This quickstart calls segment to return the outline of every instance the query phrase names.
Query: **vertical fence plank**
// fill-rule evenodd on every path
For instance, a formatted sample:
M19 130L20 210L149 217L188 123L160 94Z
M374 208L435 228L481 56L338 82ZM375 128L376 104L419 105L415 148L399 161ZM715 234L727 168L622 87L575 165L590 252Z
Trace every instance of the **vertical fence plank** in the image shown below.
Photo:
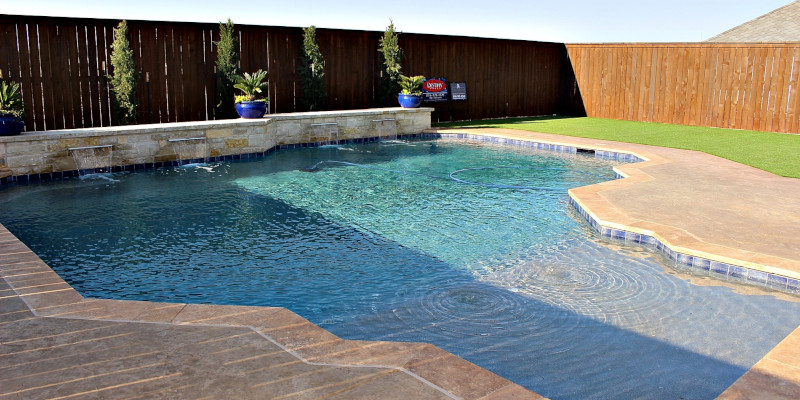
M16 35L17 47L19 54L19 70L20 88L26 116L26 130L31 131L36 130L37 126L35 104L35 92L32 85L31 74L31 62L29 53L28 32L28 22L22 21L16 25Z
M183 121L182 81L180 59L180 28L176 25L172 25L165 29L168 34L166 42L167 46L167 63L168 91L170 103L170 117L169 122L179 122Z
M640 52L642 65L639 92L636 105L636 116L634 120L645 121L647 120L647 105L649 96L650 78L652 55L652 47L642 47Z
M19 82L20 78L19 67L19 51L17 47L16 30L17 24L13 20L0 17L0 70L2 70L3 79Z
M758 130L767 130L767 121L765 117L768 113L770 100L771 100L771 80L774 64L774 48L767 48L766 50L764 68L763 84L760 102L760 106L757 114Z
M665 88L669 88L668 96L669 106L666 113L663 115L662 122L680 120L681 86L682 76L685 69L685 65L681 48L672 46L666 62L670 71L669 79L666 82Z
M792 77L789 92L789 103L787 107L786 122L786 128L780 131L784 132L796 132L800 131L800 112L798 112L798 104L800 104L797 97L800 97L800 48L794 48L792 53Z
M707 80L708 78L708 71L710 62L710 56L711 52L709 48L705 47L701 47L698 52L698 56L700 60L697 77L698 81L696 99L694 105L694 110L695 120L694 125L704 125L704 106L706 103L706 99L705 95L708 84Z
M711 126L717 126L717 117L719 114L719 104L721 80L721 73L725 49L720 47L715 53L715 54L712 66L714 68L710 71L709 82L711 83L709 86L709 103L707 115L707 124Z
M601 91L603 80L603 73L602 66L603 62L602 57L602 49L596 48L598 49L591 49L589 57L591 58L592 62L591 68L593 72L592 75L592 85L590 101L592 113L591 116L600 116L601 114L600 106L602 93Z
M71 129L76 127L74 113L73 94L73 83L70 76L69 69L69 28L63 24L55 24L54 30L51 34L51 40L53 55L51 58L51 64L53 67L51 71L53 77L52 86L61 108L60 114L61 118L61 125L57 124L57 128Z
M86 29L86 38L87 56L86 71L87 83L89 87L91 110L92 126L102 126L102 113L100 87L100 81L101 77L99 72L100 66L100 60L98 59L97 38L96 24L87 22Z
M190 121L188 107L186 103L186 93L192 77L186 75L187 62L186 57L186 44L185 25L180 25L175 28L175 52L174 56L175 70L177 74L176 79L176 103L179 110L178 115L180 116L175 120L181 122L186 121Z
M21 69L20 70L21 58L21 50L18 46L18 41L20 25L17 20L0 16L0 69L2 69L3 79L7 81L13 81L21 85L20 89L24 104L25 112L25 130L33 130L33 116L29 105L26 96L27 87L25 87Z
M672 65L672 77L668 84L669 86L673 88L673 94L670 98L670 111L667 115L665 121L678 121L682 119L682 109L684 90L683 82L686 71L686 64L685 55L682 48L676 47L671 49L672 55L668 63Z
M183 81L184 87L183 94L183 98L185 110L185 117L187 121L193 121L201 119L201 106L198 100L200 100L202 95L202 91L199 86L203 83L198 78L202 76L198 73L202 66L202 60L197 58L199 47L199 32L194 26L185 26L182 32L182 59Z
M79 59L77 44L77 28L78 30L77 22L72 21L63 25L63 30L64 40L67 45L67 56L68 58L70 90L72 101L72 114L75 128L87 127L83 119L80 75L78 59Z
M623 119L629 120L638 118L638 106L641 95L641 90L643 86L642 61L642 49L638 47L629 47L628 49L630 61L628 69L630 72L631 83L629 88L630 96L626 101L627 101L625 113Z
M744 127L751 126L753 118L753 102L755 82L754 81L755 61L757 53L756 48L747 48L747 60L743 85L745 92L745 94L742 100L741 111L741 126Z
M2 72L2 79L6 81L12 81L22 85L22 79L21 72L19 68L20 62L19 58L20 54L17 44L17 22L0 16L0 72ZM26 117L26 129L31 130L28 120L32 117L28 114ZM24 92L26 88L20 87L24 97Z
M782 65L782 56L783 48L776 48L773 63L773 73L770 82L770 100L768 110L768 115L766 116L767 122L767 126L766 130L770 131L773 129L774 121L774 115L776 114L780 97L780 85L781 77L779 72Z
M692 48L686 50L689 55L689 73L687 79L687 93L686 116L684 120L684 124L691 125L697 125L696 120L695 105L697 102L698 87L700 83L698 76L700 69L700 64L701 60L700 53L701 48Z
M161 32L157 26L142 26L138 29L141 36L141 68L140 72L143 79L143 87L140 108L144 111L139 119L139 123L150 123L161 122L161 115L164 102L161 100L164 98L163 85L164 80L163 75L164 68L163 64L159 64L159 60L163 60L163 47L160 35Z
M690 115L691 113L689 109L691 105L692 90L694 86L692 80L695 66L693 62L697 59L694 55L694 49L686 48L682 48L684 64L681 85L680 113L681 118L679 123L686 125L689 123Z
M37 75L41 80L42 93L43 115L45 123L45 129L50 130L57 129L56 122L56 109L54 97L54 92L51 87L53 83L51 59L50 54L50 24L41 21L37 26L36 32L37 34L37 45L40 62L40 69Z
M670 88L669 81L671 78L674 66L674 63L670 62L670 47L659 48L658 69L659 73L657 74L658 78L656 82L656 91L660 94L654 97L655 105L653 122L664 123L667 119L663 117L672 110L668 103L674 99L670 94Z
M613 104L615 119L624 119L624 103L629 100L629 83L624 81L627 75L626 64L626 60L630 58L628 54L629 50L627 46L621 49L623 59L616 66L613 77L615 94Z
M77 50L78 60L77 65L78 79L80 86L80 92L82 103L82 110L84 126L89 127L96 126L93 124L92 111L94 98L91 91L89 71L88 40L88 28L86 22L84 21L77 26Z
M791 73L791 57L786 57L792 55L790 49L781 49L779 60L778 72L776 75L775 108L771 115L771 122L770 131L780 131L781 120L785 118L785 111L787 97L789 92L787 83L790 78L788 75Z
M42 99L39 54L37 46L38 37L37 35L37 23L25 23L24 29L20 29L19 36L21 61L27 60L27 65L22 67L23 86L27 88L28 99L24 99L29 107L33 120L33 130L45 130L44 117L44 113Z
M101 85L102 114L101 119L102 126L111 126L111 122L113 107L112 94L110 88L110 82L111 76L109 72L111 68L111 46L113 43L113 30L114 26L106 22L102 25L98 25L98 56L101 62L101 66L105 63L105 68L101 73L100 81Z
M739 126L737 123L740 92L740 85L742 62L741 48L732 49L733 57L731 67L729 90L727 101L726 101L728 120L726 125L735 128Z
M201 46L199 50L200 56L203 60L203 65L199 73L202 74L199 80L203 82L203 101L204 107L202 111L203 115L202 119L210 120L213 119L213 102L214 96L213 77L213 68L216 58L212 54L212 39L211 34L212 30L204 27L201 32Z
M163 45L163 56L160 51L159 57L163 59L163 63L159 60L159 67L164 66L163 77L163 96L162 100L164 105L163 109L164 111L161 117L161 122L172 122L176 121L174 77L177 77L174 70L173 53L173 43L174 39L172 27L165 25L161 25L159 31L162 47Z

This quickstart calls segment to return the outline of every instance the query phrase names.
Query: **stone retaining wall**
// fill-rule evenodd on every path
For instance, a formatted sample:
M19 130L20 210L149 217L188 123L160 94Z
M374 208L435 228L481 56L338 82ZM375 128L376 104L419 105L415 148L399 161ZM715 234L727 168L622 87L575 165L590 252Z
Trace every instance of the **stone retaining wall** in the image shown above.
M157 124L25 133L19 136L0 137L0 178L29 176L37 177L69 171L76 171L78 167L73 159L69 149L79 147L112 145L112 166L149 165L179 160L174 143L169 139L204 138L207 144L207 157L220 157L244 154L262 153L281 145L328 142L327 133L315 128L311 124L338 123L338 140L344 140L385 136L388 132L379 130L377 121L386 120L386 124L396 124L398 135L417 134L430 127L432 108L405 109L399 108L382 108L377 109L281 114L274 114L261 119L249 120L244 119L232 120Z

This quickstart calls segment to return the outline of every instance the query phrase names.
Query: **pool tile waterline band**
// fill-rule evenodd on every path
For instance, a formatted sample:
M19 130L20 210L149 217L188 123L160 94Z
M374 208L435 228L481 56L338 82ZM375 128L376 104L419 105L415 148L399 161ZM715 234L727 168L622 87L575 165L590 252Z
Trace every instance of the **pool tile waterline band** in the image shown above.
M730 281L755 285L792 294L800 294L800 280L741 266L674 251L662 241L650 235L604 226L570 193L569 203L594 230L604 237L643 245L675 262L673 268L697 274L703 274ZM260 159L279 150L314 147L333 144L339 145L378 142L382 137L369 137L367 138L344 139L332 142L328 141L277 145L261 152L210 157L195 159L146 163L88 170L80 170L13 176L0 178L0 185L63 179L75 177L87 173L110 172L124 172L183 165L188 163L251 160ZM644 160L634 154L605 150L586 149L575 146L493 136L464 133L420 133L418 134L397 135L397 139L434 139L479 141L502 145L566 153L593 153L596 158L626 162L640 162ZM626 177L615 170L615 178L620 179Z

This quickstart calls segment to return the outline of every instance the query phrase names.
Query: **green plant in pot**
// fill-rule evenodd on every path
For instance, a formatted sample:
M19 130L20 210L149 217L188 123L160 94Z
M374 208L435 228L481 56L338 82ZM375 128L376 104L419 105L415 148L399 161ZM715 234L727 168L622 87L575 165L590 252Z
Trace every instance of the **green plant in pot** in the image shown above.
M419 107L422 101L422 86L425 80L425 76L418 76L408 77L400 74L400 86L402 90L398 96L398 101L403 108L415 108Z
M266 112L268 102L268 98L259 95L267 89L269 83L264 81L267 74L264 70L259 70L251 74L246 72L242 75L236 77L234 87L242 92L242 95L235 95L235 108L240 117L245 118L261 118Z
M0 136L9 136L19 134L24 128L24 123L22 119L24 116L24 110L20 92L20 85L15 82L6 83L5 81L0 81Z

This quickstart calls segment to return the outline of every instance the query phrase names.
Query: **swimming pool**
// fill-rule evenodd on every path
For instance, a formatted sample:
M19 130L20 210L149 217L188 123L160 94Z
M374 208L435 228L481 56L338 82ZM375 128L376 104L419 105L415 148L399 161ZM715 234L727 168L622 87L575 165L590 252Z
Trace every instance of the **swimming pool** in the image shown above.
M0 220L86 297L226 304L284 306L339 335L351 339L428 341L546 396L556 398L713 398L800 323L798 303L743 287L702 286L716 281L678 275L644 248L625 247L596 237L569 208L566 188L613 179L612 163L584 156L538 152L534 150L436 141L382 143L282 151L259 161L164 169L102 178L9 187L0 192Z

